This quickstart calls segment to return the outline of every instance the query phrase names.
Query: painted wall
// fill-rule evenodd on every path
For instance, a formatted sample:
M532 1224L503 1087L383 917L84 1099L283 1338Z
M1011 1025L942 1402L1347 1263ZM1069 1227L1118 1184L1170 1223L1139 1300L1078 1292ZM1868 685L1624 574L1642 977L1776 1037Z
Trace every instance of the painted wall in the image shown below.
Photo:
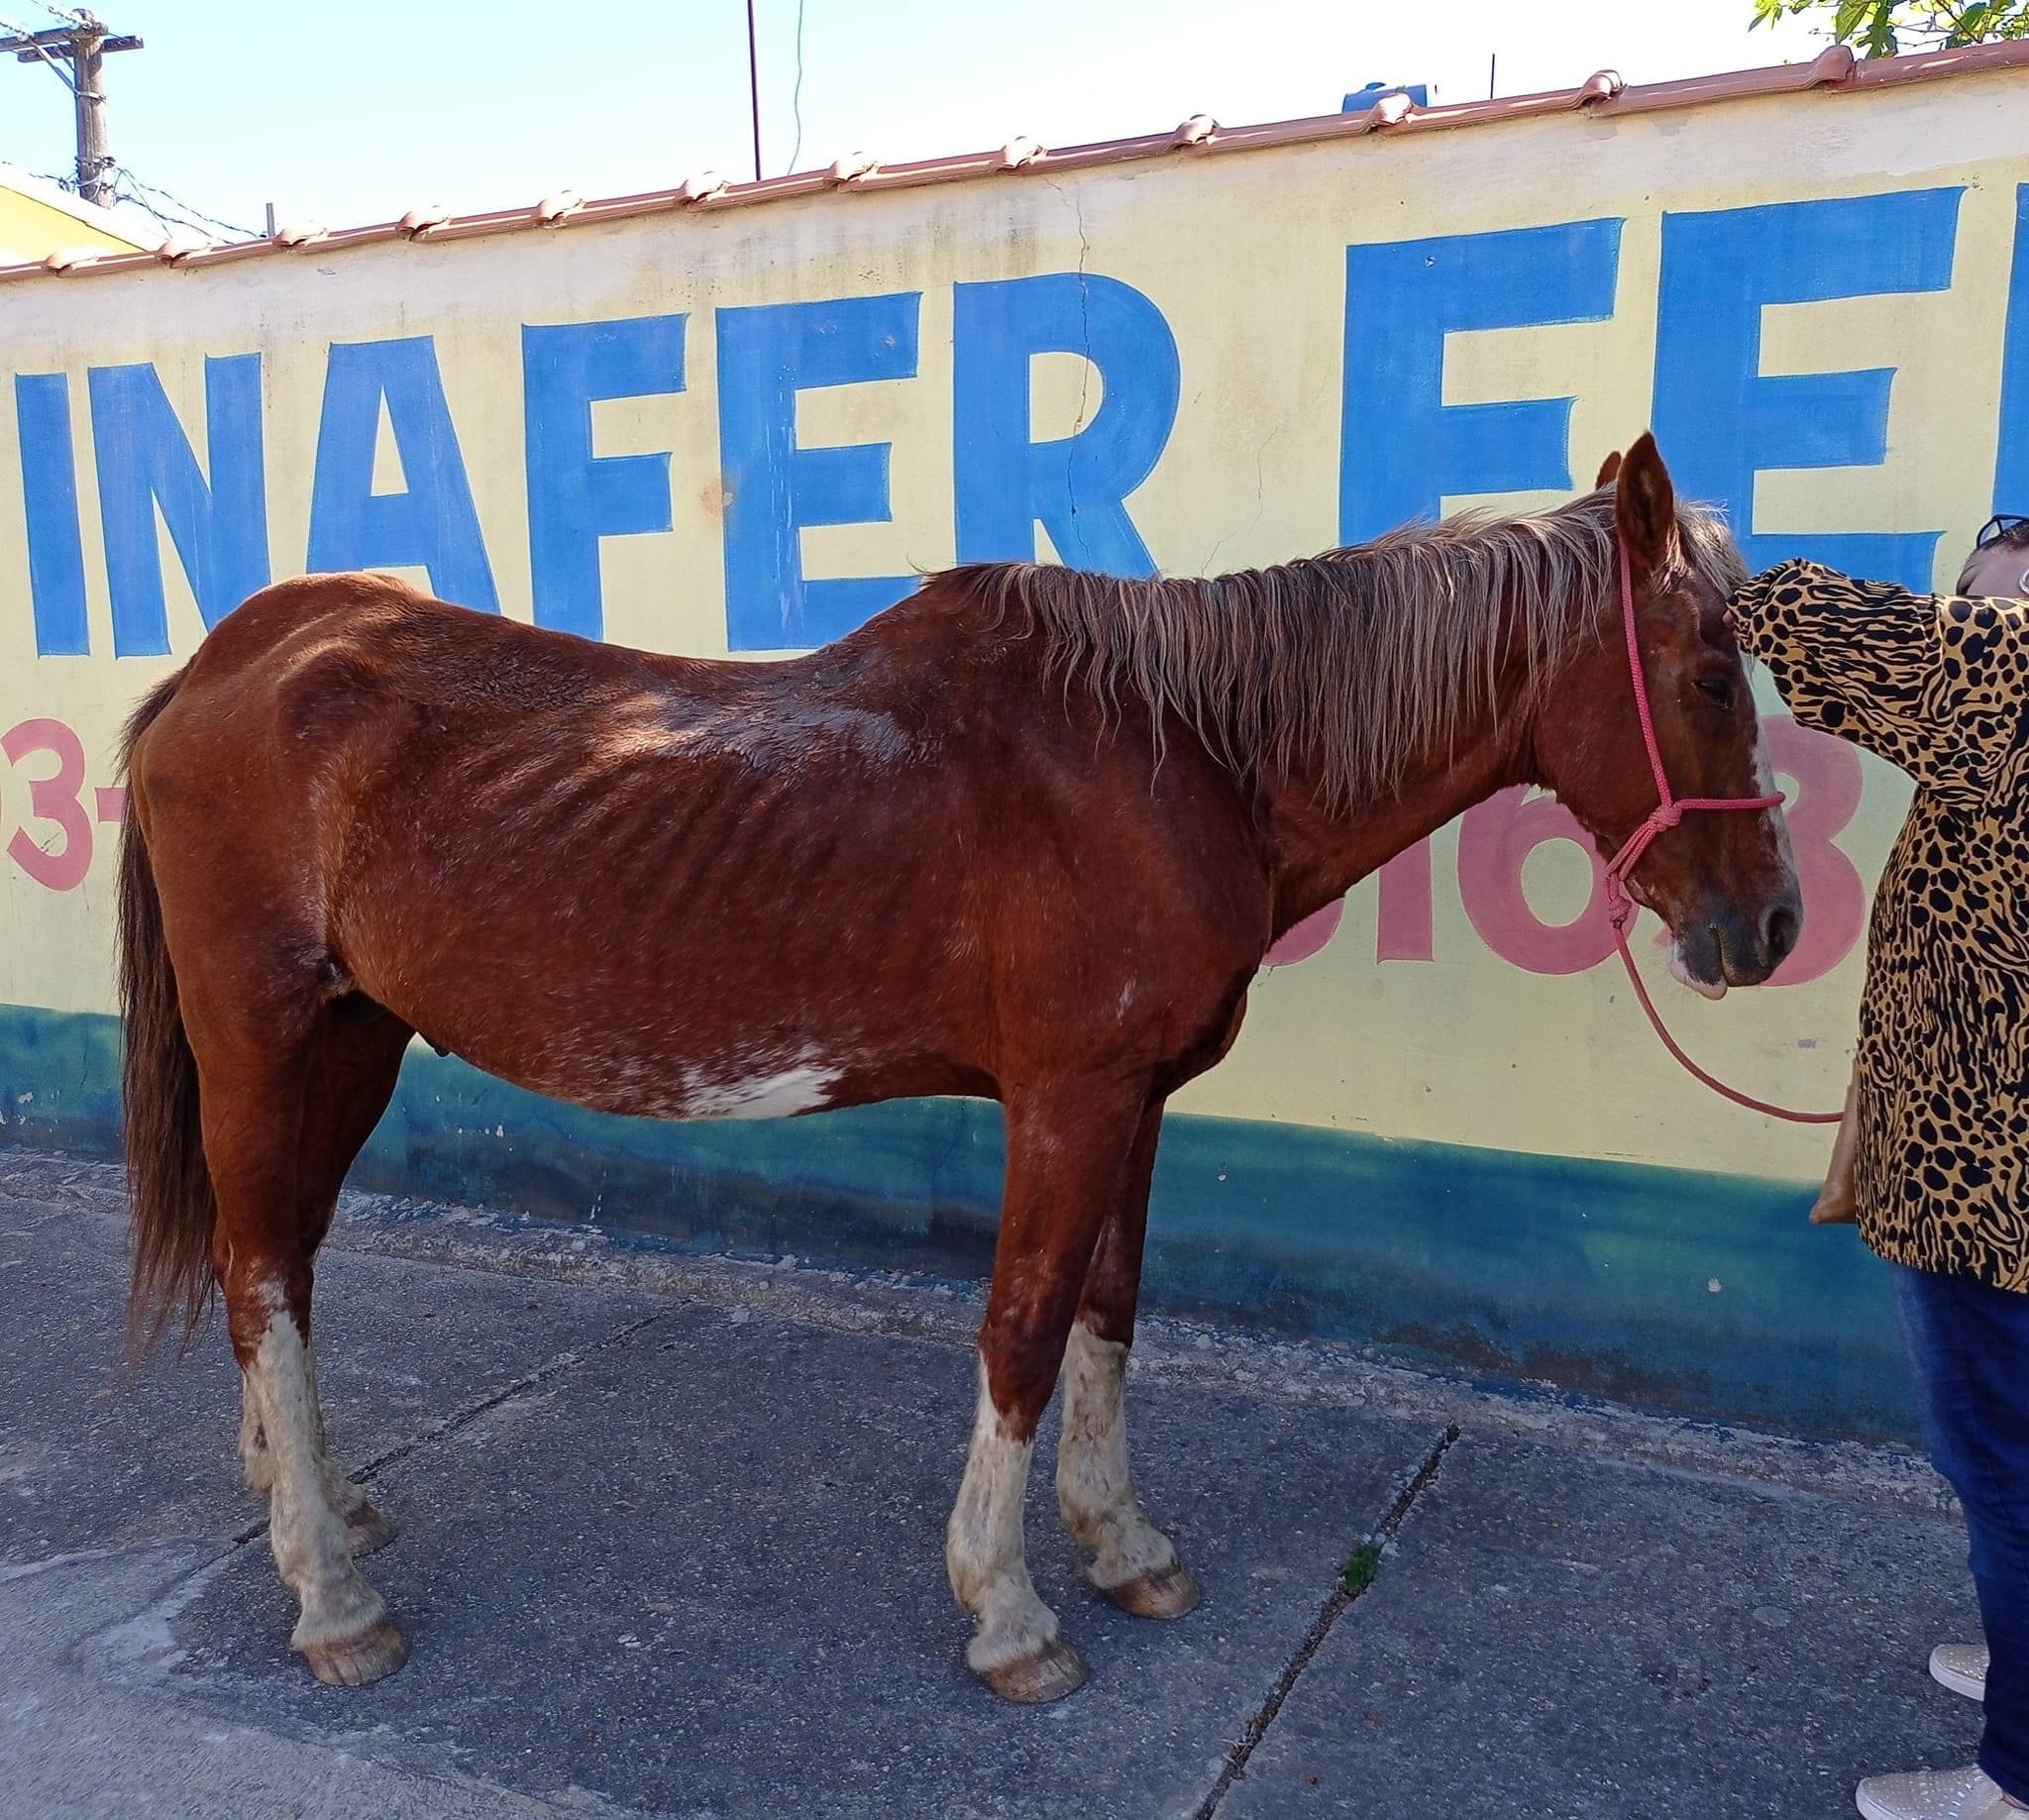
M145 242L135 239L132 224L119 215L82 202L45 181L0 165L0 263L24 263L42 259L53 253L77 249L122 251L140 248Z
M951 560L1041 555L1125 572L1218 572L1356 540L1423 511L1553 502L1651 423L1685 491L1726 505L1756 566L1795 552L1917 587L1948 585L1975 528L1996 505L2029 508L2029 77L2003 72L1842 95L1753 99L1606 121L1575 116L878 193L434 245L384 245L0 288L0 866L3 1133L88 1144L106 1139L116 728L128 705L253 587L303 568L399 567L470 606L670 651L756 656L833 637ZM1652 1401L1885 1433L1905 1422L1884 1298L1851 1234L1796 1232L1827 1139L1729 1110L1674 1070L1631 1006L1599 910L1597 869L1553 803L1511 797L1480 806L1285 942L1232 1058L1177 1100L1156 1218L1158 1296ZM446 1065L418 1062L366 1169L374 1181L643 1220L694 1240L943 1258L917 1217L948 1203L957 1261L978 1264L990 1216L993 1139L963 1107L836 1116L775 1130L650 1132L530 1104ZM1708 1007L1654 976L1676 1029L1700 1057L1755 1094L1833 1107L1844 1086L1868 894L1907 799L1895 775L1790 723L1765 700L1806 888L1808 934L1778 986Z

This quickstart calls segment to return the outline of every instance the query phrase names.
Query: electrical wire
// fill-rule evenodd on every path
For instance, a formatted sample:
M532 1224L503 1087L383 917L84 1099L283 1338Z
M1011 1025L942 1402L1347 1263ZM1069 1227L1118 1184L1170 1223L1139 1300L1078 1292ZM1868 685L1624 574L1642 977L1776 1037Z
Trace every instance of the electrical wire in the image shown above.
M73 74L64 61L53 54L49 49L31 42L25 46L23 54L34 53L74 94L75 84ZM0 31L15 38L32 41L37 35L16 22L0 17Z
M109 173L116 197L132 202L159 222L204 232L216 229L244 239L257 239L261 237L256 230L208 214L159 186L148 183L124 164L115 164Z
M804 73L803 37L805 0L798 0L795 52L796 71L793 93L793 110L795 125L794 147L788 168L792 171L798 169L803 131L801 109L801 94Z
M114 198L132 203L162 225L183 227L203 234L215 229L244 238L258 238L254 230L209 214L165 190L139 177L130 167L115 163L102 172L99 180L109 185ZM47 48L31 42L38 36L12 20L0 16L0 32L29 42L23 49L33 52L75 93L74 72ZM103 30L102 23L91 13L54 4L53 0L35 0L42 10L64 26L87 31ZM71 193L78 192L75 178L46 177Z

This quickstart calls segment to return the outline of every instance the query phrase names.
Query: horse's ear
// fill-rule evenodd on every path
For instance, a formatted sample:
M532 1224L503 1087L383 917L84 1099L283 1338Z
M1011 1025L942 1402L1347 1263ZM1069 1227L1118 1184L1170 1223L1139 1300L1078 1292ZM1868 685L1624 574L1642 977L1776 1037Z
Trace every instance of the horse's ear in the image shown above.
M1595 482L1595 488L1601 488L1615 482L1622 465L1622 455L1618 450L1609 453L1600 465Z
M1678 556L1676 514L1673 484L1652 434L1645 432L1629 449L1616 474L1615 523L1637 577L1644 577L1674 562Z

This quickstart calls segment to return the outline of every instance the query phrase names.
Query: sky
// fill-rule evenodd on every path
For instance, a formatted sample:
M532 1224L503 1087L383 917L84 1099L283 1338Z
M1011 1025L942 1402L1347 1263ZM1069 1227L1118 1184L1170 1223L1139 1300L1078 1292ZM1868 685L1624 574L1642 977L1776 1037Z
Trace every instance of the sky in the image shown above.
M254 230L271 202L281 219L335 226L388 219L422 203L463 211L523 204L567 187L588 197L672 186L698 170L753 175L746 0L97 0L106 24L147 44L106 60L110 149L137 177L194 210ZM1750 0L757 0L763 167L771 176L861 151L892 161L994 147L1018 134L1058 146L1169 128L1200 112L1229 124L1327 114L1367 81L1429 84L1435 102L1514 93L1571 86L1606 65L1635 83L1811 57L1825 42L1799 23L1749 31ZM0 61L0 160L39 174L65 172L73 160L70 96L44 67ZM36 30L53 23L37 0L0 0L0 21Z

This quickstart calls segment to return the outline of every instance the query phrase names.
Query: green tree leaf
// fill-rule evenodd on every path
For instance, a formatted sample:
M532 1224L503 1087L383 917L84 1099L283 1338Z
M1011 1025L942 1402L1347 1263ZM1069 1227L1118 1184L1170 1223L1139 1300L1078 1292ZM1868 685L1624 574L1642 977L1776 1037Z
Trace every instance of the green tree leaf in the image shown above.
M2029 38L2029 0L1752 0L1750 27L1775 23L1786 17L1816 16L1834 42L1858 46L1869 57L1898 54L1903 50L1920 51Z

